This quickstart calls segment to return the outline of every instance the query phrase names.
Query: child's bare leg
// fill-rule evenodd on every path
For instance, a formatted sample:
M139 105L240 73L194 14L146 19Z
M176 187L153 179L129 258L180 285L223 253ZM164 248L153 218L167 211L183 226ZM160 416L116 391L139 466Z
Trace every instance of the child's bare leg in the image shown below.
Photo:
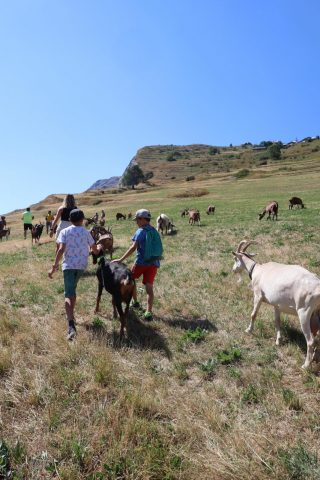
M145 285L147 296L147 311L152 312L154 298L153 285L154 284L146 283Z

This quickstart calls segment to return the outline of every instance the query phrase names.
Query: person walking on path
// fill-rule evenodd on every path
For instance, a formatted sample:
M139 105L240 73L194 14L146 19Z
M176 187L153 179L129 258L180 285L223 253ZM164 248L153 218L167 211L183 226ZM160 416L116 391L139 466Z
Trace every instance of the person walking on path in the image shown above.
M90 233L83 227L84 213L79 209L73 209L70 213L71 226L67 227L61 231L57 239L58 245L55 261L48 273L50 279L58 269L60 260L63 256L62 268L64 281L65 308L68 325L68 331L67 336L68 340L73 340L76 335L76 329L74 313L76 302L76 290L79 279L87 266L88 258L91 249L95 255L99 255L102 248L100 245L96 245Z
M28 207L23 214L22 217L24 229L24 239L26 239L27 234L27 230L31 230L29 231L32 232L32 221L34 218L30 210L30 207Z
M67 227L71 226L71 223L69 217L72 210L77 208L75 202L74 196L71 194L67 194L64 199L63 203L59 208L51 225L50 232L50 237L52 238L54 234L55 227L58 225L55 236L57 245L58 250L58 244L57 240L61 231Z
M45 218L46 226L46 233L49 234L49 230L51 230L52 222L54 220L54 216L52 214L51 210L49 210Z
M122 262L134 252L136 251L136 258L132 270L133 278L137 279L142 275L147 295L147 308L144 314L144 319L149 321L153 318L152 314L154 298L154 293L153 286L157 271L160 266L160 258L162 254L162 246L160 237L156 229L150 225L151 215L149 210L141 209L136 212L134 218L138 226L138 228L132 238L133 243L121 258L113 261L117 261ZM156 242L159 255L148 257L147 252L151 247L148 238L153 238ZM133 308L140 308L140 304L137 300L137 292L135 287L133 295Z

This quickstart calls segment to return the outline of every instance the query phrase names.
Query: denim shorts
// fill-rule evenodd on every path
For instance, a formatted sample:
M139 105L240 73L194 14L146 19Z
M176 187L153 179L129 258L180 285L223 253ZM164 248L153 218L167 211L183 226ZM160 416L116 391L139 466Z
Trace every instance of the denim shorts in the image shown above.
M77 284L84 270L76 269L67 269L63 271L64 281L64 290L65 288L64 294L66 298L75 297L76 295L76 290Z

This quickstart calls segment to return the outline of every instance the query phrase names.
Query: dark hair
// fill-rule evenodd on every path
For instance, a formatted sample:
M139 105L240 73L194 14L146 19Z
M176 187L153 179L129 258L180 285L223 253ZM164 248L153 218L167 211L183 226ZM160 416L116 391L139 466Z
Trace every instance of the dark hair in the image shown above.
M70 221L72 222L76 222L80 221L84 219L84 214L82 210L78 209L72 209L70 213Z

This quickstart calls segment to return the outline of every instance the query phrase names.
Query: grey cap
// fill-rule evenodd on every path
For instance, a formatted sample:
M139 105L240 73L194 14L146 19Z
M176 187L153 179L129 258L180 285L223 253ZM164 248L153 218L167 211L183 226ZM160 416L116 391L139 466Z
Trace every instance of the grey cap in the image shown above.
M133 218L135 220L136 218L140 218L151 219L151 214L149 210L143 209L139 209L135 214Z

